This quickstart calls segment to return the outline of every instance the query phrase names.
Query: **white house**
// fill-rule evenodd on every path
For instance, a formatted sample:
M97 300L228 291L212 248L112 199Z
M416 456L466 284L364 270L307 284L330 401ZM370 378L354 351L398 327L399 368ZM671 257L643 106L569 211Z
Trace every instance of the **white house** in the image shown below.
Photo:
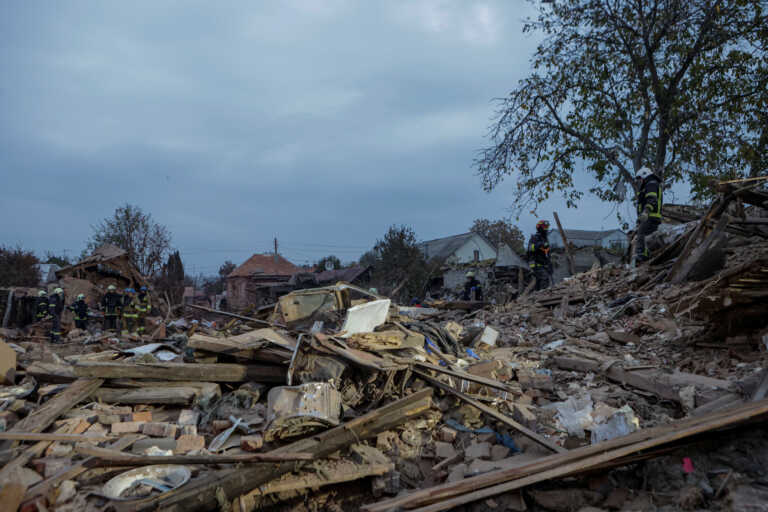
M449 265L463 264L496 259L497 255L496 247L480 234L471 232L432 240L420 243L419 247L427 260L438 259L442 260L444 264Z
M607 249L614 248L626 248L629 243L629 238L625 233L618 229L603 231L577 230L566 229L564 230L569 243L576 247L602 247ZM556 248L563 248L563 242L559 230L555 229L549 233L548 239L551 247Z

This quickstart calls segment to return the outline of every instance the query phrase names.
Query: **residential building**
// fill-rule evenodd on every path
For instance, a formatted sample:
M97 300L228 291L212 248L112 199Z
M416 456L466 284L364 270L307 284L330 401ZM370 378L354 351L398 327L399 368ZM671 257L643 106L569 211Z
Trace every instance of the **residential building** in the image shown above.
M305 271L275 252L265 254L255 254L229 274L226 279L228 308L237 311L242 310L252 305L257 307L272 303L280 296L294 289L293 285L288 283L293 275Z
M579 248L584 247L601 247L607 249L625 249L629 244L629 239L626 233L618 229L601 231L564 229L565 233L569 243L575 247ZM548 239L551 247L556 248L564 248L562 238L559 230L555 229L550 232Z

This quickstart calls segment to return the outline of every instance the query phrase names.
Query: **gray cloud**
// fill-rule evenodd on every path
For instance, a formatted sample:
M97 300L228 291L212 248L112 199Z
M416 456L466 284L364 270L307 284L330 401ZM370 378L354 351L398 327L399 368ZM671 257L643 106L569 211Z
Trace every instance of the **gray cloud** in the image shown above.
M497 217L506 214L513 183L505 183L493 194L484 194L470 166L494 111L491 98L504 95L529 69L528 59L537 41L521 34L521 20L528 6L520 2L397 1L373 2L291 0L287 2L59 2L0 2L0 173L2 177L0 239L5 243L20 243L41 253L50 249L80 253L92 225L125 202L136 203L169 227L189 267L211 274L225 258L242 261L252 252L269 249L272 237L277 235L286 255L300 263L334 251L344 260L355 259L394 223L411 225L422 239L463 232L476 217ZM585 201L576 216L563 215L573 227L615 226L615 221L592 201ZM541 209L546 213L563 205L553 200ZM526 213L520 221L526 229L534 220Z

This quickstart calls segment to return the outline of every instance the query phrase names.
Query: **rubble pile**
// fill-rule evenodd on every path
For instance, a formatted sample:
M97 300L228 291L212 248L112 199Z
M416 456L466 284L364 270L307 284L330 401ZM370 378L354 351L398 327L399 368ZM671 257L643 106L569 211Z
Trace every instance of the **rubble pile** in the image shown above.
M3 510L226 510L362 510L366 512L461 510L763 510L768 497L764 476L768 467L768 440L763 421L768 413L768 319L766 315L768 243L743 243L764 236L758 224L738 224L744 202L762 207L767 198L751 189L726 189L709 211L692 220L677 213L686 224L657 247L650 264L597 266L538 293L525 292L508 304L436 301L409 308L349 283L295 291L252 317L189 305L180 318L158 317L144 336L70 329L65 343L48 344L37 326L0 330L0 460L0 493Z

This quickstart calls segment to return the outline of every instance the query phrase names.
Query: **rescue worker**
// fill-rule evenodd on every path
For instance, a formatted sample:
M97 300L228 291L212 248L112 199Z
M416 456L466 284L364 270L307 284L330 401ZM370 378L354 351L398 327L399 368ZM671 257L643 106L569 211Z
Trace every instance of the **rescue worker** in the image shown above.
M63 289L59 287L55 289L53 294L48 298L48 313L52 320L50 335L51 343L58 343L62 334L61 329L61 314L65 308L63 290Z
M536 223L536 232L531 237L528 244L527 257L528 262L536 280L535 290L541 290L547 288L551 283L552 269L552 265L550 253L550 246L548 240L549 221L541 220Z
M109 285L107 289L107 293L102 297L101 306L104 312L104 319L103 330L118 330L117 321L122 311L122 296L116 292L116 285Z
M76 300L73 304L68 307L74 314L74 319L75 327L83 330L87 330L88 324L88 306L85 300L85 295L81 293L77 295Z
M144 334L146 325L145 324L146 317L151 313L151 303L149 294L146 286L141 286L137 298L137 309L138 313L137 328L137 332L140 336Z
M637 208L638 218L637 222L636 259L639 263L650 259L646 244L646 237L657 230L662 220L662 192L661 179L647 167L642 167L636 172L637 198Z
M134 288L126 288L124 292L122 308L122 322L123 320L122 331L122 335L134 334L136 333L138 318L138 302Z
M483 299L481 284L475 277L475 271L468 271L466 274L466 279L462 296L462 300L471 301L482 301Z
M48 314L48 300L47 291L40 289L38 295L36 302L36 316L35 314L36 321L43 321L47 318Z

